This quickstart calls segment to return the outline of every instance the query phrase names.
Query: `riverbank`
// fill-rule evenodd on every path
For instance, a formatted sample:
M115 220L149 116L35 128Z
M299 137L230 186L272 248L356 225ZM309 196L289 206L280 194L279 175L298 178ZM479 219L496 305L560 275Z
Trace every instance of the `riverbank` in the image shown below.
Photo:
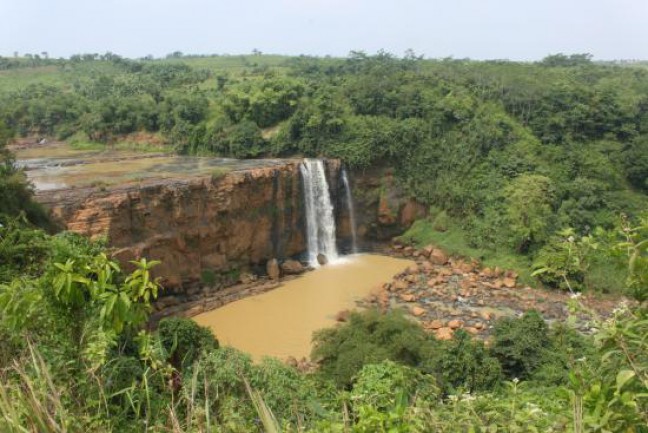
M406 310L410 317L441 340L449 340L457 329L463 329L479 338L487 339L496 320L503 317L519 317L526 311L533 309L538 311L548 323L565 322L572 315L578 330L585 333L591 333L595 331L590 322L590 316L584 312L570 312L571 294L561 291L533 288L518 281L518 276L514 271L497 268L482 267L478 261L451 257L431 244L419 249L395 242L388 253L394 257L412 259L415 263L378 288L369 296L358 303L361 308L378 308L384 311L400 308ZM578 296L580 303L593 312L603 317L609 315L618 304L628 302L624 297L586 293Z

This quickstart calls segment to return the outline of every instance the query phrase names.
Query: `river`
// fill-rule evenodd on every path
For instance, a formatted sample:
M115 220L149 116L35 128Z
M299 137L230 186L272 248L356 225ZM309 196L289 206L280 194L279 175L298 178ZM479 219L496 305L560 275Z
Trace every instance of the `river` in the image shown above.
M273 356L282 359L292 356L299 359L310 354L313 331L334 325L336 312L355 308L355 301L366 296L375 288L411 265L413 261L378 255L362 254L342 258L337 263L324 266L285 283L275 290L240 300L194 317L195 322L212 329L222 345L228 345L251 354L256 361L265 356Z

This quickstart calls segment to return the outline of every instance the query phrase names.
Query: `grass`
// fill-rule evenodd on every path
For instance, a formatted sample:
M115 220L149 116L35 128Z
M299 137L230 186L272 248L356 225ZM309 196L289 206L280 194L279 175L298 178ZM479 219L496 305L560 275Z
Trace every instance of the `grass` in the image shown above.
M436 245L451 255L478 259L486 267L508 269L513 270L519 274L520 283L531 284L537 282L531 275L531 264L527 258L507 252L472 247L467 240L465 231L456 223L448 222L445 231L436 231L434 221L423 219L416 222L400 239L407 242L413 242L420 247L430 244Z
M69 141L68 144L72 150L89 151L101 151L106 150L107 147L106 144L102 143L87 141Z

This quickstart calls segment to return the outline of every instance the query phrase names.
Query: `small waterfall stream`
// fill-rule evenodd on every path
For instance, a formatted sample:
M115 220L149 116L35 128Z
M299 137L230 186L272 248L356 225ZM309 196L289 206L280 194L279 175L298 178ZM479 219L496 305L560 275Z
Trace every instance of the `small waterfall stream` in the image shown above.
M351 229L352 239L352 253L354 254L358 252L357 243L356 225L352 194L351 191L346 170L343 168L341 173L342 179L344 185L348 211L349 212Z
M319 266L317 256L322 253L331 262L338 258L336 243L336 227L325 169L323 161L318 159L305 159L300 167L304 188L304 195L306 215L308 259L309 264L315 267Z

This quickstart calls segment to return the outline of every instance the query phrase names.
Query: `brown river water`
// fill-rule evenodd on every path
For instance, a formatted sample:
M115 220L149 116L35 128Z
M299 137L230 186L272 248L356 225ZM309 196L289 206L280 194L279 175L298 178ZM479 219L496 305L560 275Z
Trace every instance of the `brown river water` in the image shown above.
M366 296L375 288L411 265L412 261L377 255L363 254L345 257L338 263L328 265L307 273L296 279L288 281L272 291L240 300L194 317L195 322L212 329L222 345L228 345L249 353L258 361L264 356L273 356L282 359L292 356L298 359L309 356L311 348L311 338L314 331L335 325L335 314L342 310L355 308L355 301Z

